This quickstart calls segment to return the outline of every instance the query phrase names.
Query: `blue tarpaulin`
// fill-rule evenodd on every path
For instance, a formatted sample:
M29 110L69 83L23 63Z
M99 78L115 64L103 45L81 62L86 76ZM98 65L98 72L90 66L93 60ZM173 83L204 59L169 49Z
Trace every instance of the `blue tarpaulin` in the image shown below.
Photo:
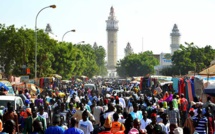
M215 84L213 84L215 83L211 84L203 90L204 93L212 96L215 96Z
M9 89L4 83L0 82L0 88L3 88L8 91Z

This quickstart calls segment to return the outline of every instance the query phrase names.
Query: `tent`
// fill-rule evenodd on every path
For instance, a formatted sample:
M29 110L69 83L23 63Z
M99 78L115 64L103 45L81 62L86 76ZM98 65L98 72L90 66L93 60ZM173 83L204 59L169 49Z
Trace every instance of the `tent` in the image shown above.
M57 74L50 74L49 77L54 77L61 80L62 78L63 77Z
M200 72L199 75L204 75L211 76L215 75L215 65L212 65L212 66Z
M203 91L204 93L212 96L215 96L215 83L211 84L209 84Z

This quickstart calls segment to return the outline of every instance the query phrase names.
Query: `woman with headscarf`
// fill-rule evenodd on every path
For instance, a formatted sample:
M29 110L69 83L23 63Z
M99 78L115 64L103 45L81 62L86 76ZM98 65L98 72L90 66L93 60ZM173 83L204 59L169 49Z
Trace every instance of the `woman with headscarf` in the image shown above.
M169 97L169 93L166 91L163 97L163 100L165 100Z

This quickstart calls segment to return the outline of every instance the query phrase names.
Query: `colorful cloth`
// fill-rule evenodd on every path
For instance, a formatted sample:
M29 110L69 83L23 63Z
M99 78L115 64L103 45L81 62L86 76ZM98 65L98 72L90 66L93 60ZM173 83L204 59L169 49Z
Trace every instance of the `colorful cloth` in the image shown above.
M179 79L177 78L172 78L173 84L173 88L176 94L177 92L178 94L178 90L179 86L178 88L179 84Z
M171 95L170 93L169 97L167 97L165 101L168 102L172 101L173 97L172 93Z
M181 98L180 101L180 110L183 111L187 111L188 106L188 102L186 98Z
M194 82L194 78L192 79L190 79L191 86L193 98L195 97L195 91Z
M185 86L184 79L182 78L180 78L179 85L179 93L178 91L179 95L183 93L184 95L185 91Z
M193 96L192 92L191 81L190 80L186 80L188 89L188 100L189 102L193 101Z

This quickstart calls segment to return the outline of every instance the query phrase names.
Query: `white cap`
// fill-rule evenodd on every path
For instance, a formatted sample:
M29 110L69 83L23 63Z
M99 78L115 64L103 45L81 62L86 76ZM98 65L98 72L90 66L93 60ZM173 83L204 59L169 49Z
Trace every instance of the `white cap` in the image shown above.
M110 94L106 94L106 97L109 98L112 96Z
M183 134L183 129L179 127L178 127L174 129L173 133L176 134Z

